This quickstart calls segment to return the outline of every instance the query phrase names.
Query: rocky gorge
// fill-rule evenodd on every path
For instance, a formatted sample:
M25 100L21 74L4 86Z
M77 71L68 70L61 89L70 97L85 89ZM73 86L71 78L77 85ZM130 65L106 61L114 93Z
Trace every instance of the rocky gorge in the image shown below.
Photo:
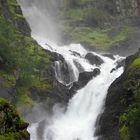
M31 36L31 31L30 27L22 13L20 6L15 0L0 0L0 96L15 106L13 107L3 99L0 100L0 140L29 140L29 135L27 131L28 124L24 123L19 117L14 108L15 107L17 109L21 116L26 118L30 112L35 113L33 109L36 104L41 102L41 107L51 111L52 106L56 103L60 103L65 106L77 90L83 87L94 77L98 76L100 72L99 68L95 69L91 72L83 72L78 63L76 65L82 71L79 75L78 81L73 83L70 87L57 81L55 74L55 63L60 61L63 78L68 84L70 80L70 75L67 64L61 55L41 48L38 44ZM126 1L116 0L100 0L96 1L92 0L74 1L75 0L69 2L64 0L64 6L61 11L61 18L63 18L64 26L63 31L62 44L68 44L72 42L84 44L82 45L89 50L96 50L97 52L117 54L127 56L135 52L139 47L139 38L140 32L139 27L140 23L139 19L140 13L140 4L139 0ZM140 123L139 125L140 107L139 101L140 93L140 76L139 71L140 65L139 52L126 58L124 73L112 83L108 91L104 112L99 119L98 127L96 134L102 140L140 140L139 129ZM104 63L102 59L89 53L85 57L90 64L99 66ZM37 117L29 119L29 121L37 120L38 114ZM108 57L112 57L112 55L105 55ZM72 53L75 55L79 55L74 52ZM78 24L80 27L75 28ZM123 64L117 64L120 65L125 65Z

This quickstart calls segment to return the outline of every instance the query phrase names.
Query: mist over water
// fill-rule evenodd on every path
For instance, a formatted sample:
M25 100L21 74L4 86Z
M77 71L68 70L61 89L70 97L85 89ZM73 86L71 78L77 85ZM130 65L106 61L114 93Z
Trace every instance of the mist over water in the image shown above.
M24 15L29 23L32 30L32 35L36 40L36 38L38 39L39 38L52 41L59 42L61 38L60 33L59 27L60 21L58 18L57 13L58 15L58 10L60 6L62 0L17 0L20 5L22 5L22 10Z
M85 58L88 51L79 44L72 44L68 46L58 46L56 42L60 39L59 36L59 32L58 28L57 23L55 18L57 14L60 1L56 0L18 0L22 7L23 12L26 18L29 23L32 30L32 35L38 42L42 47L51 51L62 55L66 62L69 67L70 80L71 81L67 82L63 79L61 71L61 66L59 60L56 64L55 71L57 80L63 84L66 85L72 84L73 82L78 80L79 73L85 71L92 71L96 68L100 69L100 74L92 79L86 86L79 90L77 92L72 98L69 102L66 109L60 106L60 108L57 104L54 108L53 115L47 115L46 113L46 118L41 119L39 122L31 124L28 130L31 135L31 140L95 140L98 138L93 135L95 134L97 117L102 113L107 91L111 83L118 77L122 74L124 68L115 69L117 65L117 62L124 58L117 56L116 55L114 60L111 59L100 54L93 52L89 52L103 60L104 63L99 66L91 65ZM113 68L115 71L111 72ZM80 70L79 66L80 64Z

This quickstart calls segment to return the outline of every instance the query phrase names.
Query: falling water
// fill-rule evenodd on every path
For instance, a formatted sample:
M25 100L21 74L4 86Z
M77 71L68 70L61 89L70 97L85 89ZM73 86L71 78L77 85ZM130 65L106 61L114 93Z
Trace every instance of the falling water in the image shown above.
M62 77L61 71L60 62L56 62L56 77L58 81L66 85L78 80L79 73L83 71L92 71L96 68L100 69L100 74L92 79L86 86L79 90L77 92L68 103L67 109L65 112L57 110L50 119L51 123L43 122L44 128L40 139L38 135L37 130L39 123L33 124L30 125L29 129L28 129L31 135L31 140L95 140L98 138L94 136L96 128L96 124L97 118L103 110L103 108L108 89L111 84L115 79L121 75L123 71L122 67L115 70L111 72L117 65L117 61L121 60L122 58L118 56L113 56L116 58L113 60L100 54L94 52L90 52L102 59L105 62L99 66L92 65L84 58L88 52L87 50L83 48L80 44L72 44L68 46L59 46L51 42L49 36L53 36L57 31L56 26L53 21L52 17L46 16L46 12L38 6L42 3L42 5L47 4L43 2L49 2L49 0L42 0L37 2L37 0L31 0L31 4L26 0L18 0L22 7L23 12L27 19L31 27L32 31L32 35L38 42L42 47L51 51L62 55L64 58L68 66L71 79L70 79L69 83L66 83ZM40 25L36 25L37 22ZM57 1L53 0L51 1Z
M53 121L53 123L48 127L47 125L46 134L44 140L95 140L97 139L94 136L95 131L96 127L95 126L98 115L101 113L104 103L108 88L113 81L123 72L123 68L121 68L117 70L112 73L110 73L111 69L115 67L116 65L117 58L114 60L100 56L104 61L104 64L101 65L100 70L101 72L99 76L93 78L85 87L78 91L77 92L75 96L71 99L68 105L67 111L61 116L59 117L54 116Z

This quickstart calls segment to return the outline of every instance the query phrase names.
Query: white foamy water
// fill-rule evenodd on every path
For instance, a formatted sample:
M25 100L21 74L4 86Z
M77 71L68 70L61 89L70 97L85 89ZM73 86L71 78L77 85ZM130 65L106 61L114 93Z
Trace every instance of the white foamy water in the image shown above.
M98 76L93 78L87 85L77 92L74 96L69 102L67 109L67 111L63 114L59 115L55 114L52 117L52 123L46 126L46 128L44 134L44 139L42 140L96 140L96 136L95 138L94 135L96 128L96 122L97 118L102 111L103 111L103 107L107 92L108 89L111 83L119 76L120 76L123 71L123 68L120 68L110 73L111 70L116 67L117 63L116 62L122 58L117 56L115 57L116 59L115 60L102 56L98 54L99 57L102 58L104 62L99 68L101 72ZM34 137L34 129L34 125L30 127L31 136ZM39 140L37 139L31 138L33 139L31 140Z
M42 14L43 10L38 8L38 6L33 2L31 6L25 7L29 4L27 0L18 0L22 7L23 12L27 19L30 25L32 30L33 30L32 35L38 42L42 47L53 52L57 52L63 56L68 66L70 77L69 83L66 83L62 77L61 69L61 65L59 61L55 63L56 67L55 71L57 80L63 84L68 85L78 80L79 73L83 71L92 71L96 68L99 68L101 72L98 76L94 77L86 86L79 90L77 92L70 100L68 104L66 112L60 112L57 110L50 119L50 123L45 123L45 128L43 125L42 135L40 139L38 135L38 131L39 123L31 124L28 130L31 135L31 140L95 140L98 138L94 136L96 128L96 124L97 118L103 110L108 88L115 79L121 75L123 71L122 67L115 70L111 73L111 70L117 66L117 61L123 58L115 55L115 60L106 57L101 55L94 52L90 52L99 57L105 62L100 66L91 65L85 58L85 55L89 52L79 44L72 44L68 46L59 46L52 42L47 40L47 29L48 31L48 35L51 29L51 35L52 37L52 32L56 33L54 32L51 23L45 20L50 20L50 18L44 17L47 15ZM44 24L40 23L41 27L35 24L40 22L44 22ZM79 69L76 63L78 63L81 68ZM45 2L45 0L41 0L40 5L42 1ZM44 25L46 21L48 24ZM39 15L42 18L38 18ZM42 19L41 21L37 20Z

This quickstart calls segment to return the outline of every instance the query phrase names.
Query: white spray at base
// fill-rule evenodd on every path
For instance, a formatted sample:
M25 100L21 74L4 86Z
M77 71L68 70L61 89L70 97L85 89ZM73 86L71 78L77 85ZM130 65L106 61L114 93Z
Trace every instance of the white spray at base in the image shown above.
M69 102L67 109L68 110L64 113L59 115L55 114L52 116L52 120L51 124L47 125L44 132L43 136L44 140L96 140L96 137L94 137L95 132L96 128L96 124L97 118L99 115L103 110L104 102L106 97L107 91L109 87L114 80L121 75L123 71L122 67L116 70L114 70L111 74L111 70L117 66L117 61L118 61L123 58L116 56L115 55L115 60L113 60L107 57L101 55L94 52L91 52L95 55L96 55L101 58L104 62L101 66L97 67L99 68L101 72L98 76L94 77L93 78L86 86L79 90ZM68 63L73 60L73 58L77 57L77 59L82 66L86 70L94 69L95 67L94 65L90 65L84 58L85 54L87 53L82 46L74 44L70 46L58 47L57 47L55 51L60 54L67 58L67 57L70 59L65 59ZM34 125L29 128L29 132L31 133L31 140L39 140L34 138ZM67 52L71 52L71 51L75 51L76 52L81 54L77 56L74 56ZM72 67L74 72L78 75L76 67ZM76 49L71 46L77 47L78 50L74 50Z
M98 76L94 77L86 86L79 90L77 92L69 102L67 108L66 112L60 112L57 110L52 117L50 123L46 123L44 129L41 139L38 138L38 134L37 130L39 126L39 123L31 124L28 130L31 135L31 140L95 140L98 138L94 136L96 129L96 122L98 117L103 110L104 104L108 89L111 84L115 79L121 75L123 71L122 67L111 72L111 70L117 66L117 61L123 58L115 55L115 61L109 58L101 55L94 52L90 52L101 58L105 62L100 66L91 65L85 58L85 56L88 52L79 44L72 44L68 46L58 46L55 44L46 40L47 36L47 28L49 32L49 28L50 27L45 27L45 24L41 24L39 27L39 23L42 22L45 23L46 19L46 15L41 13L40 9L34 5L31 7L23 7L23 12L31 26L32 30L33 30L32 35L38 42L42 47L51 51L62 55L67 63L69 67L70 74L71 76L70 83L66 83L62 78L60 66L59 62L56 62L56 66L58 67L56 71L56 77L58 81L66 85L68 85L78 80L79 73L83 71L91 71L98 67L101 72ZM18 0L21 5L27 2L28 6L28 0ZM77 66L74 62L77 62L83 68L80 71ZM37 30L35 26L37 20L38 27ZM38 17L41 17L41 21L38 21ZM53 28L51 26L50 30L53 32ZM32 16L38 15L36 18ZM43 28L46 28L44 32ZM47 42L50 45L46 45ZM44 1L46 0L41 0Z

